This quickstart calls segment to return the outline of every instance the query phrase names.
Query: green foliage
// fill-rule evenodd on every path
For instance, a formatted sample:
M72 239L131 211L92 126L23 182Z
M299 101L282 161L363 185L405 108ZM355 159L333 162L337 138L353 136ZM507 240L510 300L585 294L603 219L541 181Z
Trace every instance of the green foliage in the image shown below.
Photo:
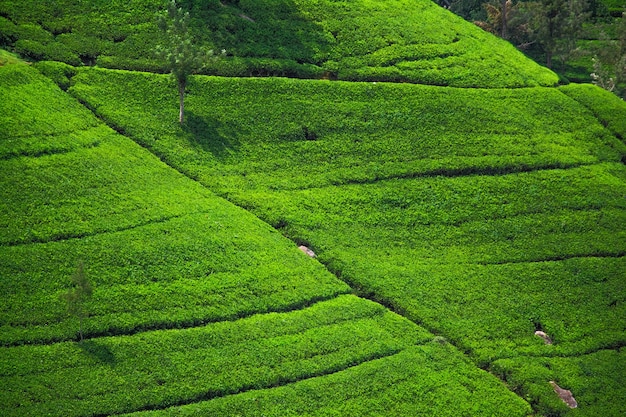
M387 178L460 173L501 173L620 160L619 142L597 122L589 112L559 91L550 89L492 90L442 89L428 86L257 79L192 78L189 88L188 107L190 114L187 129L168 122L176 116L176 106L164 106L173 91L165 76L93 70L79 72L71 91L81 100L87 102L112 124L120 126L136 140L194 178L204 179L213 189L231 196L246 195L250 189L297 189L353 182L364 182ZM314 132L318 140L306 140L302 127Z
M324 416L336 414L346 416L378 416L383 415L406 416L435 413L440 416L481 415L525 416L530 412L528 405L519 399L513 401L503 396L497 383L489 381L474 382L481 372L468 366L466 362L458 361L451 354L451 346L432 343L410 348L396 355L376 360L321 378L315 378L271 389L257 390L164 410L133 413L128 416L137 417L155 417L171 415L190 415L195 414L212 415L281 416Z
M116 414L141 410L158 409L222 397L215 405L226 407L225 412L251 406L246 399L258 392L262 399L285 395L285 389L274 390L270 388L291 383L286 389L311 387L307 397L316 402L309 404L299 401L286 407L293 413L310 410L316 403L325 402L329 410L355 405L357 414L362 410L355 398L348 404L337 404L343 398L367 396L393 406L398 415L414 415L412 409L428 402L428 409L443 415L474 411L478 407L492 415L523 416L529 413L528 405L503 388L499 381L470 365L450 346L429 342L433 337L410 322L374 303L351 296L343 296L302 310L285 313L261 315L231 322L217 323L191 329L147 332L133 336L102 338L81 344L61 343L48 346L28 346L3 348L0 357L0 381L6 389L0 395L6 416L42 414L53 415ZM52 386L38 381L55 381ZM200 407L214 406L212 401ZM243 392L239 397L231 396Z
M177 82L180 105L179 122L183 124L184 118L184 99L186 86L189 76L201 70L207 60L213 57L213 50L205 50L197 46L190 33L189 24L190 17L188 13L177 7L175 0L171 0L168 6L167 13L159 16L158 24L160 29L164 32L167 40L166 46L157 46L157 53L166 63L166 68Z
M401 0L318 1L292 0L265 0L230 3L189 1L179 2L183 13L189 13L188 32L199 49L225 48L230 56L208 66L203 73L230 76L285 76L301 78L334 78L356 81L397 81L466 87L509 87L554 85L558 80L555 74L527 59L510 45L464 21L427 0L407 3ZM6 21L0 21L0 31L4 44L12 46L33 60L54 59L74 65L84 64L123 69L162 72L168 69L152 55L158 45L168 45L171 36L160 32L152 16L162 7L161 0L132 0L125 2L93 2L74 4L67 0L42 1L38 0L6 0L2 6Z
M76 73L76 68L61 62L51 61L41 61L35 64L35 66L40 72L56 83L59 87L65 91L70 87L70 80Z
M100 123L95 117L30 66L14 65L0 68L0 81L4 100L0 126L5 135L1 140L0 177L0 272L4 297L0 307L1 344L6 345L73 340L79 319L66 320L65 306L59 296L67 291L65 283L74 270L76 259L85 260L98 290L88 302L90 317L84 328L86 336L133 333L145 329L186 327L201 323L245 317L257 313L295 309L350 290L316 263L303 256L293 245L252 216L216 197L205 189L166 166L152 155Z
M505 90L458 89L400 84L191 77L189 87L189 124L185 129L165 120L177 110L174 104L163 106L165 76L87 69L78 72L71 93L96 108L99 115L172 164L281 230L283 234L314 249L320 261L362 295L377 300L441 335L468 354L477 366L488 367L502 359L526 360L531 357L573 357L623 344L626 338L622 327L626 237L622 226L626 221L626 174L622 161L624 145L617 136L623 103L594 86ZM558 400L545 406L535 402L537 413L558 413L562 403ZM587 398L592 407L604 408L601 397L593 397L594 387ZM533 333L540 329L555 341L549 346ZM623 388L613 388L617 397L623 395ZM142 110L130 114L130 105Z
M609 10L612 16L616 17L620 17L624 11L624 9L626 6L626 1L622 0L602 0Z
M586 107L618 138L626 145L626 104L620 99L606 91L595 86L580 84L571 84L571 85L560 87L561 91L579 102ZM626 158L626 146L619 147L623 162Z
M20 59L14 54L2 49L0 49L0 66L1 66L20 63L25 63Z
M517 392L533 404L540 413L558 416L581 415L597 417L619 415L623 412L621 406L626 399L623 388L623 378L626 373L626 360L624 347L599 351L577 357L545 357L509 359L496 361L493 366L493 371L503 379ZM554 380L562 387L571 391L578 404L578 410L570 410L557 396L547 381Z
M5 100L0 100L0 117L3 134L0 140L0 146L3 150L2 154L14 151L11 144L13 140L22 141L29 137L53 135L62 132L76 132L98 126L97 121L92 114L77 102L66 95L51 81L43 76L34 68L21 65L12 65L0 68L0 90ZM33 146L46 146L44 141ZM54 108L49 105L50 101L54 101Z

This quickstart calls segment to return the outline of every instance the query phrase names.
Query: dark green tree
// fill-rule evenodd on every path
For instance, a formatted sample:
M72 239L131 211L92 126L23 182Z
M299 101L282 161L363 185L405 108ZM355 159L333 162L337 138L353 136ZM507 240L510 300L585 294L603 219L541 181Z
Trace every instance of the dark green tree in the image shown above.
M92 296L93 290L92 285L88 280L85 272L84 263L81 261L71 278L72 286L62 297L67 303L67 310L69 314L79 318L79 330L80 340L83 341L83 321L88 316L88 312L84 303Z
M603 48L599 49L597 55L593 58L594 70L591 76L593 83L607 90L615 93L619 96L624 96L626 92L625 86L626 84L626 11L623 12L621 20L617 27L616 33L617 39L611 40L607 39Z
M586 0L541 0L534 2L528 2L524 4L531 10L531 28L533 40L543 49L546 59L546 64L549 68L553 68L553 58L558 55L563 62L568 58L570 53L576 48L576 42L582 30L582 25L589 17Z
M216 58L212 50L204 48L195 42L189 28L190 18L189 13L178 7L175 0L171 0L166 11L158 15L158 26L166 34L166 44L157 46L157 53L165 62L167 68L177 83L180 107L179 121L182 125L184 121L184 102L185 92L189 76L201 70L211 58Z

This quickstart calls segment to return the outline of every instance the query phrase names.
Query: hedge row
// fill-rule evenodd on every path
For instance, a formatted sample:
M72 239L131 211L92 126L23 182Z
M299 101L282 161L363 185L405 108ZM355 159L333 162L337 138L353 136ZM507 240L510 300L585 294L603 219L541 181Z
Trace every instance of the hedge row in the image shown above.
M1 344L41 343L62 340L71 340L77 337L78 319L68 317L60 295L66 291L79 259L85 263L88 278L95 288L93 297L85 304L90 317L83 323L86 337L134 333L146 329L188 327L210 322L235 319L257 313L298 309L316 300L328 299L350 290L316 262L311 262L286 240L238 210L222 210L183 217L122 232L101 234L96 236L59 242L0 248L0 272L4 278L0 286L4 301L0 308Z
M11 147L6 141L32 136L58 135L62 133L76 133L100 125L95 117L75 100L65 94L51 81L43 76L32 67L24 65L8 65L0 68L0 90L4 99L0 103L0 123L3 133L0 137L0 142L4 149Z
M24 156L27 157L33 157L65 153L78 150L82 148L90 148L99 146L101 143L106 142L116 133L103 124L92 128L70 132L64 132L57 134L29 135L25 136L10 137L0 141L0 158L1 160Z
M0 170L6 173L0 180L0 224L4 231L0 239L0 243L10 245L34 242L45 242L125 229L154 222L158 222L190 213L210 212L223 205L203 188L150 157L146 151L118 136L111 136L109 140L95 147L79 149L71 153L51 155L39 158L14 158L0 162Z
M420 0L407 5L399 0L322 1L288 0L245 1L226 3L211 1L178 1L192 15L191 28L200 44L217 49L226 49L229 56L206 69L205 73L227 76L284 76L302 78L327 77L353 81L395 81L467 87L492 87L551 86L559 80L555 74L526 58L511 45L489 34L427 0ZM29 59L61 61L73 65L96 65L109 68L162 72L164 68L151 51L164 39L156 27L154 15L164 7L160 0L134 0L126 2L93 2L77 4L68 0L41 1L35 0L21 1L9 0L0 5L0 46L11 47Z
M288 191L261 191L237 194L237 198L246 204L255 205L259 214L273 225L279 220L278 216L288 222L312 228L331 222L349 226L358 223L374 227L398 227L401 234L412 233L414 228L441 225L459 227L468 222L476 224L498 220L519 221L523 231L533 227L532 218L522 217L535 215L573 217L561 225L560 232L567 231L570 223L579 216L585 216L585 212L599 211L603 216L613 209L620 211L625 209L625 202L621 197L626 190L622 165L617 163L609 163L566 169L545 170L504 175L476 175L453 177L436 177L380 181L370 184L354 184ZM610 223L595 220L591 215L588 226L579 231L593 231L601 224L605 227L611 227ZM508 233L501 229L503 237L516 231L510 225ZM308 216L300 216L303 207L308 207ZM501 228L506 224L497 224Z
M620 161L619 142L582 107L559 91L551 89L494 90L443 89L424 86L363 83L331 83L316 81L196 77L191 82L187 99L187 125L182 128L176 123L177 102L173 84L164 76L90 69L79 71L70 92L86 102L110 123L119 127L136 140L191 176L205 180L213 189L225 193L261 188L278 189L305 188L353 182L364 182L388 178L443 174L496 173L574 166L602 161Z
M95 117L29 66L14 66L1 81L16 101L31 93L20 117L35 121L24 128L24 135L18 130L1 141L0 180L0 268L3 302L0 307L1 344L6 345L72 339L76 337L77 319L68 319L60 296L70 285L69 279L81 259L96 291L87 305L90 317L85 324L86 336L130 333L152 328L186 327L213 321L230 320L256 313L299 308L316 300L331 298L350 289L316 263L310 261L288 241L251 215L216 197L204 188L161 163L151 154L97 121ZM81 120L69 134L53 116L62 117L53 110L47 113L44 104L52 109L64 109L63 118L69 122ZM10 126L12 111L0 118L0 126Z
M577 412L582 415L597 417L619 415L623 413L622 405L626 400L626 394L623 388L624 375L626 374L626 350L621 348L603 350L579 357L529 358L520 358L495 361L491 370L506 381L509 386L529 400L538 412L546 415L563 416L573 415ZM578 405L576 410L570 410L555 392L549 381L555 381L561 388L570 390Z
M560 88L561 91L579 102L586 107L612 132L622 141L624 145L620 149L625 162L626 160L626 108L620 99L607 91L595 86L582 84L571 84Z
M441 339L435 339L431 343L404 350L396 355L368 362L328 376L314 378L275 388L251 391L179 407L168 408L164 410L139 412L127 415L127 417L156 417L176 415L235 415L276 417L291 416L322 416L335 415L360 417L388 415L401 416L432 415L453 417L461 415L530 416L531 410L525 401L502 389L500 382L486 376L483 372L459 358L449 344Z
M254 389L266 388L290 382L336 372L374 359L394 355L416 344L430 340L432 336L401 317L389 312L379 305L351 296L344 296L303 310L286 313L255 316L247 319L182 330L147 332L133 336L101 338L80 343L63 343L46 346L1 347L0 376L3 389L0 399L5 416L34 415L101 415L162 408ZM486 379L486 385L494 385L487 375L475 376L477 384ZM520 406L504 389L499 395ZM441 356L454 355L452 350Z

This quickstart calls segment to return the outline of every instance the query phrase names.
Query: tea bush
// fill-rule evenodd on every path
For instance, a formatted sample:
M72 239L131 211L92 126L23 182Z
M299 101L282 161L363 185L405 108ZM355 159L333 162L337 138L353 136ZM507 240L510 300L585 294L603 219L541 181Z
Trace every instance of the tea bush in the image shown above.
M555 74L526 58L511 45L487 33L427 0L408 3L398 0L321 1L284 0L225 2L178 1L192 16L192 29L199 43L217 49L226 49L229 56L206 68L206 74L230 76L284 76L300 78L335 78L354 81L394 81L466 87L511 87L553 85L559 80ZM33 60L58 60L74 65L97 65L108 68L163 72L163 64L158 62L152 52L163 40L155 25L154 15L164 6L160 0L133 0L126 2L91 2L78 4L67 0L42 1L36 0L6 0L0 7L0 35L1 42Z
M0 309L1 343L5 345L72 340L75 336L76 323L66 317L61 298L77 260L84 261L96 289L88 307L91 316L85 325L87 336L134 333L146 329L187 327L208 322L234 319L257 313L295 309L350 291L348 287L315 263L306 258L289 242L252 216L220 199L159 161L146 151L102 124L89 112L31 67L22 64L0 68L2 88L9 100L0 120L0 128L8 135L1 140L0 177L0 225L0 271L4 296ZM24 125L14 124L15 119L33 121Z
M62 415L107 414L162 407L276 385L330 373L374 359L393 355L430 336L409 322L373 303L349 296L318 304L308 309L287 313L255 316L247 319L182 330L146 332L134 336L101 338L80 343L59 343L48 346L30 346L2 348L0 372L4 389L1 395L2 408L10 415L28 415L39 414ZM38 381L47 381L54 384L48 387Z
M570 390L578 404L578 410L586 415L599 417L622 414L621 405L626 399L622 388L623 376L626 372L626 362L624 348L599 351L577 357L551 357L506 359L496 361L493 366L493 371L506 381L514 389L534 404L537 411L557 415L569 415L573 413L557 396L546 380L553 380L562 388Z
M270 389L255 390L164 410L132 413L129 417L155 417L173 415L201 414L208 415L288 416L325 416L335 414L347 416L378 416L383 415L406 416L435 413L441 416L473 415L524 416L530 414L530 407L522 400L502 393L500 383L493 380L486 379L480 370L457 358L449 344L434 341L426 344L407 349L395 355L368 362L327 376L309 379Z

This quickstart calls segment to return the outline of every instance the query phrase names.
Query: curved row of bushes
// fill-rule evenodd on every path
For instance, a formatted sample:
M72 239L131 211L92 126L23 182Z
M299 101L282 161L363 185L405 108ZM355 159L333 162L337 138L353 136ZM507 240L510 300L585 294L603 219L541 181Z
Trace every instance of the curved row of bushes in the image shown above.
M466 87L518 87L556 84L558 80L555 74L526 58L511 45L487 33L427 0L420 0L407 4L399 0L322 1L313 3L302 0L267 0L224 3L217 1L179 1L180 5L192 14L192 30L199 43L212 48L226 50L228 56L208 66L203 73L226 76L280 76L300 78L327 78L354 81L390 81ZM155 23L155 14L164 6L160 0L134 0L126 2L93 2L76 4L68 0L40 1L9 0L0 4L0 46L12 48L28 59L61 61L75 66L86 65L117 69L163 72L165 67L152 52L164 40Z

